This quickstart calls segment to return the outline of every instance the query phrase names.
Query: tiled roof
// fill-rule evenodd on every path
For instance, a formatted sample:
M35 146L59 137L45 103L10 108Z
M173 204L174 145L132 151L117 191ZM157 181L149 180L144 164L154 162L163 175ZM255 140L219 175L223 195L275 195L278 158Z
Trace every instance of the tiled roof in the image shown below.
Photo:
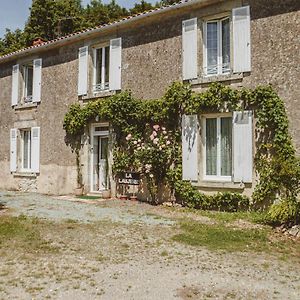
M88 33L92 33L100 29L103 29L109 27L113 25L121 24L126 21L140 17L151 15L159 12L167 10L173 7L177 7L187 3L198 2L195 0L181 0L180 2L170 5L162 7L157 8L147 11L130 16L121 19L116 21L95 27L86 29L79 32L73 33L66 36L47 41L40 44L21 49L2 56L0 56L0 61L21 53L29 51L33 49L44 47L48 45L54 44L60 41L69 40L76 37L80 38L80 36L85 34Z

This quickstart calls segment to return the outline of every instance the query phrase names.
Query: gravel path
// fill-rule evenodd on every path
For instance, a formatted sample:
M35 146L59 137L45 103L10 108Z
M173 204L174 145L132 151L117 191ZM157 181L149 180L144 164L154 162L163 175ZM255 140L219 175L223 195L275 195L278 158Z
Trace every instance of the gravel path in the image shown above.
M137 203L116 201L89 201L77 202L73 197L49 197L40 195L0 192L0 203L4 203L10 209L3 214L24 215L46 219L38 224L42 234L56 251L39 253L34 253L12 247L8 250L0 247L0 299L59 299L63 300L100 299L168 300L177 299L300 299L300 261L279 260L270 254L249 252L237 253L212 252L200 247L190 247L175 242L170 239L178 230L173 213L163 208Z

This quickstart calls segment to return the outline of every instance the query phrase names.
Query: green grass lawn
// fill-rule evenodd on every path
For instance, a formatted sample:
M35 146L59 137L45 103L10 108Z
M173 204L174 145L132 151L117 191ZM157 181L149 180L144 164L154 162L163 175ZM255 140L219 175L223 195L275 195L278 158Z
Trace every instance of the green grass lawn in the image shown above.
M45 240L40 233L39 226L44 223L38 220L39 219L25 217L25 216L16 217L8 216L0 216L0 248L5 249L21 249L25 252L30 253L35 253L40 251L45 252L55 252L57 249L49 245L48 241Z

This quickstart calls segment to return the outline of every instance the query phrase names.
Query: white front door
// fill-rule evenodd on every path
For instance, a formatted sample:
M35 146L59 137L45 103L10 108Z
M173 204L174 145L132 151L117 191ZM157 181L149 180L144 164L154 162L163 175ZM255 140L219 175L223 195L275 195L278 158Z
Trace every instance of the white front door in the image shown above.
M109 186L108 181L109 181L108 172L108 137L105 133L107 132L99 131L101 132L95 132L92 137L93 141L92 152L92 179L91 192L97 192L107 190ZM100 128L96 127L94 128Z

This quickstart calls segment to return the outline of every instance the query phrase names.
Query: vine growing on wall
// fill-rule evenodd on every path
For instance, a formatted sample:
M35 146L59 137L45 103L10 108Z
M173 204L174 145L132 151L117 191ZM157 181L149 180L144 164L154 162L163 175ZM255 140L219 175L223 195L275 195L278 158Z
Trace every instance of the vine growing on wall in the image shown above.
M283 102L271 86L260 86L254 89L245 89L237 90L221 84L215 83L202 93L193 92L188 84L174 83L166 92L162 98L153 100L145 100L135 99L129 91L122 92L111 97L90 102L85 105L73 104L65 116L64 125L67 135L74 138L83 134L85 126L97 116L102 119L110 122L116 134L113 169L115 174L121 171L127 171L129 166L138 169L145 177L154 202L158 202L159 189L162 184L168 186L178 201L186 205L205 209L234 210L249 208L249 198L236 193L220 193L213 196L208 196L198 191L188 182L182 181L181 158L181 118L183 114L195 114L199 115L210 112L224 112L238 110L251 110L255 111L256 129L256 145L255 168L259 178L252 196L252 201L255 206L269 205L277 201L287 202L295 207L300 188L300 167L288 128L288 119Z

